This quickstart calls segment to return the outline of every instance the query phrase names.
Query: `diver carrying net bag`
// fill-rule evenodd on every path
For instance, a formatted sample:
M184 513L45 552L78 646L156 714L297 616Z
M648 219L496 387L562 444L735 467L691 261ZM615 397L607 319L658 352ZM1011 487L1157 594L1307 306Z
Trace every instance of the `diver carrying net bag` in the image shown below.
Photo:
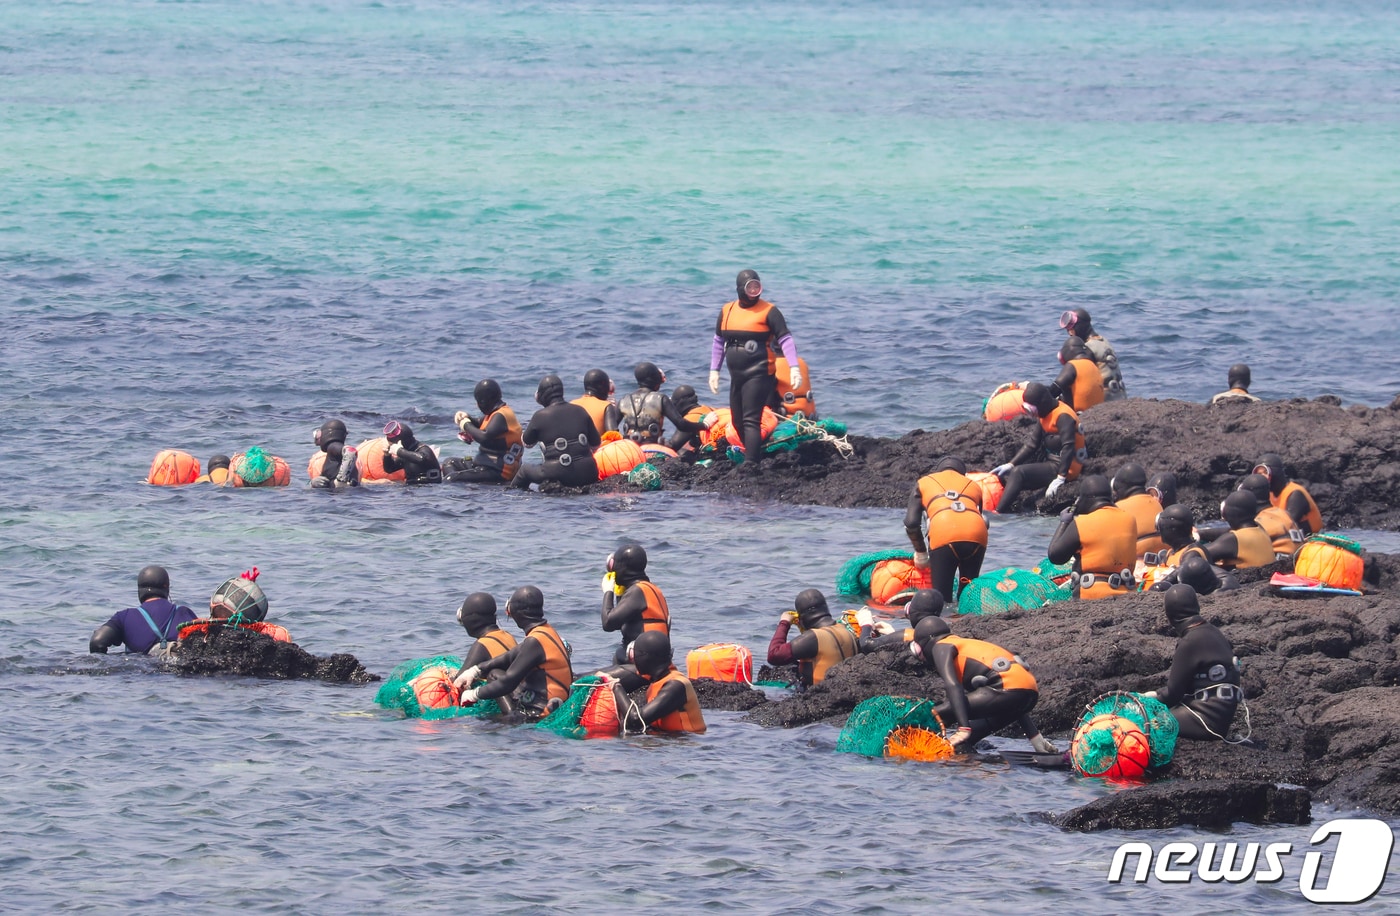
M944 737L944 726L936 713L933 700L908 697L878 696L863 701L852 711L838 739L837 752L854 753L869 757L889 757L927 761L946 759L954 755L954 750Z
M620 731L620 721L612 685L596 675L587 675L575 679L570 688L570 698L534 726L567 738L580 739L602 737L616 737Z
M1080 775L1095 776L1103 775L1133 777L1142 775L1147 769L1165 766L1173 757L1179 733L1179 723L1166 706L1159 700L1130 692L1116 691L1101 696L1087 707L1076 728L1071 747L1071 761Z
M458 717L493 717L501 714L500 705L493 700L482 700L470 706L459 706L459 692L452 682L462 663L460 656L441 655L407 661L396 667L376 694L375 701L381 707L400 710L406 717L433 720Z

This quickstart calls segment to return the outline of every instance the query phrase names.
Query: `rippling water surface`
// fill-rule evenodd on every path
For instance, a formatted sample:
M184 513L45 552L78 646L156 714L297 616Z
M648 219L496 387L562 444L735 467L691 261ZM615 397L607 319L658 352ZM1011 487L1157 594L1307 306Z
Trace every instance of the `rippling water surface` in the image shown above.
M133 573L150 561L170 567L177 597L198 607L222 578L257 563L278 619L312 652L350 651L381 675L406 658L465 648L451 613L466 592L536 583L584 668L612 650L595 622L600 559L625 539L644 541L676 615L679 648L722 639L761 647L797 589L831 585L844 558L902 542L901 514L762 505L680 493L564 498L457 487L341 493L154 490L140 483L152 453L173 444L205 457L261 444L301 468L311 427L336 414L365 437L391 416L410 419L424 439L461 454L446 418L490 375L524 414L539 375L608 368L624 392L633 362L657 360L675 383L702 383L714 317L738 267L757 267L812 365L820 407L861 433L889 435L964 421L999 382L1053 373L1059 310L1084 303L1118 350L1132 394L1200 399L1223 387L1226 366L1248 359L1258 393L1387 404L1400 388L1396 333L1400 14L1382 4L1145 3L876 4L851 1L789 4L81 3L0 3L0 402L5 406L0 515L0 715L4 905L31 912L86 908L291 911L725 909L926 912L941 905L1148 912L1301 907L1294 866L1280 886L1110 887L1103 878L1121 835L1066 836L1040 820L1108 791L1098 784L995 764L899 765L835 755L833 726L769 732L716 712L703 738L575 743L478 722L423 724L377 713L370 689L151 675L140 660L84 655L87 633L131 598ZM1050 520L998 519L987 565L1028 565L1042 555ZM1308 843L1308 829L1238 827L1230 839ZM1150 843L1209 838L1188 829L1146 835Z

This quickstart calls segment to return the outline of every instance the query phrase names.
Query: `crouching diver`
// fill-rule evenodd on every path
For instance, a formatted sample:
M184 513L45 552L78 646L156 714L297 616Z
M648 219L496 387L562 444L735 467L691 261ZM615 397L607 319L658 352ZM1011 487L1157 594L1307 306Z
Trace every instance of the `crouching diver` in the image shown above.
M909 628L896 631L882 623L874 625L868 633L863 626L859 647L861 654L892 648L903 650L912 642L918 623L926 617L937 617L941 615L946 603L937 589L917 589L905 607Z
M616 676L605 675L611 680L623 732L647 730L676 733L705 733L706 727L696 692L690 680L679 673L673 662L673 653L669 636L660 630L641 633L634 643L632 664L618 669ZM626 695L644 684L648 686L643 706L637 707Z
M1286 472L1282 456L1271 453L1263 456L1253 469L1254 473L1263 475L1269 480L1271 505L1285 509L1296 525L1306 535L1319 534L1323 528L1323 520L1315 501L1305 487L1293 480Z
M986 554L988 530L982 511L983 492L980 485L966 476L966 468L962 460L952 456L945 456L937 464L934 471L919 478L915 483L907 504L904 522L906 534L913 548L915 567L930 569L932 584L948 601L956 598L958 585L978 577ZM927 521L927 535L922 530L925 517Z
M648 560L644 547L637 544L628 544L609 556L602 586L604 590L601 613L602 627L605 632L621 631L622 642L614 656L614 663L620 665L629 662L628 647L644 632L661 632L669 637L670 619L667 602L660 589L650 581L645 571Z
M313 434L313 441L325 455L318 475L312 479L310 484L313 489L359 486L360 478L357 463L357 448L345 445L349 430L339 418L325 421Z
M592 419L584 408L565 401L563 381L556 375L547 375L540 380L535 397L541 408L532 416L521 441L526 448L539 444L545 458L541 465L522 465L512 482L513 487L527 489L530 485L553 481L572 488L598 482L598 468L592 452L602 441Z
M1133 516L1136 523L1137 533L1137 555L1143 559L1147 554L1160 552L1166 545L1157 531L1157 518L1163 510L1163 503L1147 489L1147 476L1144 468L1134 461L1122 466L1111 480L1112 493L1116 505Z
M509 483L518 472L523 458L522 430L513 410L504 401L499 384L493 379L482 379L474 388L474 398L483 418L478 421L464 411L457 411L453 417L461 440L478 444L478 450L472 459L452 458L444 465L444 479L451 482L486 483Z
M770 665L797 665L800 681L806 688L821 683L832 667L859 653L857 636L844 624L833 620L824 595L818 589L808 589L798 594L794 602L794 610L783 612L769 646L767 660ZM793 622L798 623L801 635L790 643L786 640Z
M667 446L682 456L692 456L702 447L701 434L704 430L703 421L704 417L713 412L714 408L700 403L697 393L693 387L688 385L680 385L672 393L672 402L677 410L681 412L685 420L696 427L693 431L679 427L667 442Z
M1110 481L1101 475L1089 475L1083 479L1075 505L1062 511L1060 526L1051 538L1047 554L1052 563L1062 564L1073 559L1073 590L1075 597L1087 600L1127 594L1136 588L1133 571L1136 562L1137 527L1131 514L1113 505Z
M1056 753L1057 748L1040 733L1029 714L1038 700L1038 683L1020 657L993 643L953 636L948 623L942 617L931 615L919 620L910 643L910 651L936 670L943 680L947 691L947 702L935 710L943 723L956 722L958 727L947 739L956 748L973 749L980 740L1014 722L1019 724L1037 753Z
M457 620L475 641L466 654L462 665L454 678L454 684L459 691L469 689L478 677L481 664L504 654L518 646L515 638L499 626L497 619L497 606L495 597L485 592L477 592L469 595L459 607L456 614ZM509 715L514 711L507 696L495 698L505 714ZM498 676L505 672L497 671Z
M1045 487L1045 498L1052 498L1066 481L1077 479L1087 454L1084 440L1075 411L1057 399L1048 387L1037 382L1030 382L1023 391L1023 409L1026 415L1038 421L1033 438L1022 447L1010 461L993 469L992 473L1003 481L1004 489L997 508L1003 514L1013 511L1016 499L1023 490L1035 491Z
M515 590L506 604L505 613L518 624L525 635L515 647L460 672L456 679L460 683L474 683L478 677L497 671L503 672L483 685L463 690L460 699L461 705L470 705L484 699L498 699L514 692L522 712L534 718L555 708L568 698L573 679L569 650L565 642L544 617L542 592L534 586L525 586Z
M391 420L384 426L384 435L389 443L383 461L384 471L392 473L401 469L405 472L405 484L439 483L443 478L439 461L432 447L417 440L411 427L396 420Z
M1180 737L1189 740L1225 739L1243 695L1240 685L1239 664L1230 641L1220 629L1201 618L1197 592L1187 585L1175 585L1165 593L1164 605L1166 616L1179 638L1165 688L1146 694L1160 700L1167 705L1180 724Z
M169 601L170 583L169 575L163 567L152 565L142 569L137 576L139 606L119 611L92 633L89 646L90 653L106 654L109 648L125 643L127 654L145 654L157 647L163 651L178 638L178 627L196 619L195 613L188 607Z
M1196 538L1193 513L1187 505L1177 503L1166 507L1158 514L1155 524L1155 530L1164 543L1162 549L1144 555L1144 563L1150 569L1145 580L1150 582L1149 591L1163 591L1180 581L1180 569L1192 559L1209 564L1203 545Z

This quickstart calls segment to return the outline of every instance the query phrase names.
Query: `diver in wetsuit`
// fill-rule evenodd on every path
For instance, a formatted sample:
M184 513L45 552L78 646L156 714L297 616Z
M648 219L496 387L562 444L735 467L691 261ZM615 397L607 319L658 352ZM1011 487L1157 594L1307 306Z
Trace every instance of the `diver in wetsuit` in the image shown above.
M583 379L584 395L569 402L585 409L593 420L600 436L609 431L618 430L621 419L621 412L612 399L614 388L612 381L604 370L595 368L587 371Z
M628 663L628 647L644 632L670 633L670 617L667 602L660 589L650 581L645 571L648 559L645 549L640 544L628 544L610 555L607 562L608 574L604 577L601 613L602 628L606 632L621 631L622 641L614 656L615 664Z
M515 590L506 604L505 612L526 634L516 646L477 665L473 675L488 675L496 670L502 673L481 686L464 690L460 697L460 705L470 705L482 699L499 699L513 692L523 710L531 715L540 715L556 707L568 698L574 677L570 662L570 651L563 639L544 617L542 592L534 586L524 586Z
M1084 342L1085 346L1101 373L1103 380L1105 399L1110 401L1128 397L1116 356L1111 344L1094 330L1088 311L1081 307L1066 311L1060 316L1060 327Z
M958 727L948 738L950 744L970 750L982 739L1014 722L1019 724L1037 753L1056 753L1056 748L1040 732L1029 715L1038 700L1038 686L1033 675L1018 656L993 643L953 636L947 620L931 615L922 618L915 627L909 646L911 653L920 658L941 676L947 692L947 701L935 709L939 719L945 723L956 722Z
M1116 505L1133 516L1136 523L1138 533L1136 550L1139 558L1143 558L1146 554L1159 552L1166 546L1156 530L1156 519L1164 507L1157 497L1147 491L1146 471L1139 463L1131 462L1120 467L1111 480L1112 494Z
M1004 514L1012 511L1017 497L1025 490L1045 489L1045 498L1052 498L1066 481L1077 478L1087 454L1077 415L1073 409L1058 400L1047 386L1031 381L1023 391L1023 409L1027 416L1037 420L1033 438L1023 446L1009 462L996 467L991 472L1003 481L1004 489L998 504L998 511Z
M606 683L611 683L623 732L644 730L673 733L704 733L706 728L700 704L693 685L688 678L680 674L673 663L673 654L669 636L660 630L641 633L635 641L632 664L601 675ZM626 695L645 684L648 688L643 706L637 707Z
M1243 695L1241 688L1239 664L1230 641L1219 629L1202 619L1196 592L1187 585L1177 585L1165 592L1164 607L1167 618L1179 637L1165 688L1146 694L1166 704L1180 724L1179 737L1188 740L1206 740L1225 739Z
M718 394L720 379L719 370L722 359L728 364L731 382L730 399L731 421L742 437L746 461L763 461L762 411L772 397L776 382L773 373L773 349L780 350L790 366L789 384L793 390L801 390L803 381L797 350L782 313L771 303L761 298L763 288L757 272L745 269L736 278L737 299L725 304L716 323L710 362L709 386L712 393Z
M468 688L479 673L479 665L516 647L517 642L513 636L501 628L497 620L497 606L495 598L487 592L477 592L469 595L459 607L456 613L457 620L475 641L466 654L455 679L459 688Z
M906 534L914 548L915 567L929 569L933 586L949 601L956 599L958 584L978 578L986 552L988 528L982 513L983 493L979 484L967 477L965 464L955 456L943 456L934 471L917 479L908 500L904 522ZM927 521L927 535L922 531L925 517Z
M1230 366L1227 376L1228 389L1213 396L1209 403L1213 405L1228 401L1245 402L1258 402L1260 399L1249 392L1251 381L1251 374L1250 367L1246 364L1241 363Z
M325 421L313 434L313 441L325 455L319 475L311 480L311 488L355 487L360 484L356 448L345 444L348 433L345 423L337 418Z
M493 379L482 379L474 388L474 398L483 417L479 422L464 411L457 411L453 417L461 440L478 444L478 451L469 461L464 458L451 458L444 465L444 479L451 482L490 483L508 483L516 476L524 457L523 432L513 410L504 402L499 384Z
M1323 520L1315 501L1305 487L1291 479L1285 470L1282 457L1274 453L1264 455L1256 464L1252 471L1269 479L1271 504L1284 509L1294 521L1297 528L1307 535L1320 533L1323 528Z
M918 624L925 617L941 615L946 603L937 589L917 589L905 606L905 612L909 627L898 631L884 622L873 624L870 628L862 627L862 633L858 643L859 651L863 654L890 648L904 649L912 640Z
M1164 508L1169 507L1177 503L1177 478L1172 472L1158 472L1148 481L1147 492L1155 497Z
M1250 474L1242 479L1237 489L1246 490L1253 494L1260 508L1255 521L1271 538L1276 556L1283 557L1293 556L1307 537L1285 509L1272 505L1269 479L1261 474Z
M210 457L207 464L207 472L196 479L194 483L211 483L217 486L224 486L227 482L231 466L231 460L229 456L221 454L217 454Z
M1228 495L1221 505L1221 515L1231 528L1205 547L1206 554L1211 562L1229 570L1256 567L1266 565L1275 561L1272 539L1257 523L1258 506L1253 494L1245 490L1236 490Z
M1060 526L1052 537L1046 554L1052 563L1061 564L1073 559L1073 589L1075 597L1086 600L1104 598L1127 594L1136 589L1133 572L1136 561L1137 527L1132 515L1114 505L1110 481L1101 475L1088 475L1082 480L1076 504L1062 512Z
M443 479L438 457L430 445L418 442L411 427L396 420L391 420L384 426L384 435L388 442L383 461L384 470L390 474L401 469L405 472L405 484L439 483Z
M1050 387L1054 395L1066 403L1078 413L1102 403L1105 399L1103 376L1082 340L1072 335L1067 337L1058 355L1063 368Z
M680 385L673 392L671 400L676 409L680 412L688 423L696 427L693 431L679 428L666 443L668 447L683 457L698 451L702 446L701 437L704 417L712 412L713 408L700 403L695 389L688 385Z
M859 652L858 637L843 623L833 620L825 596L818 589L806 589L796 597L793 609L783 613L769 645L767 660L770 665L797 665L800 682L807 688L822 682L831 668ZM799 623L801 635L790 643L786 640L793 622Z
M599 472L592 451L600 445L600 436L588 412L583 408L565 401L563 383L557 375L547 375L540 380L535 398L542 408L534 413L522 437L522 443L526 448L539 444L545 460L539 465L522 465L512 483L513 487L525 489L531 485L552 481L571 487L579 487L598 482Z
M163 650L177 640L180 626L196 619L196 613L188 607L169 601L170 583L168 572L160 566L153 565L142 568L137 577L139 607L125 609L116 613L91 634L89 648L90 653L106 654L109 648L124 643L128 654L145 654L157 647Z
M650 361L637 364L634 372L639 388L619 401L618 407L621 415L619 430L624 437L641 444L660 443L665 433L665 421L669 419L678 431L690 434L698 432L702 427L699 422L687 419L686 414L667 396L659 390L666 380L664 373Z

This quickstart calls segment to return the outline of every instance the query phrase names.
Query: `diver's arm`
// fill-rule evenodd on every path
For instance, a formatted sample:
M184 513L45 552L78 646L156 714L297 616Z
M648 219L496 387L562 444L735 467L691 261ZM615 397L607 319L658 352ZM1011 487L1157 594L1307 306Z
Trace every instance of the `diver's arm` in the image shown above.
M544 649L537 639L528 636L511 652L514 656L503 675L478 689L477 700L492 699L513 692L530 672L545 662L547 657ZM493 661L499 661L502 656Z

